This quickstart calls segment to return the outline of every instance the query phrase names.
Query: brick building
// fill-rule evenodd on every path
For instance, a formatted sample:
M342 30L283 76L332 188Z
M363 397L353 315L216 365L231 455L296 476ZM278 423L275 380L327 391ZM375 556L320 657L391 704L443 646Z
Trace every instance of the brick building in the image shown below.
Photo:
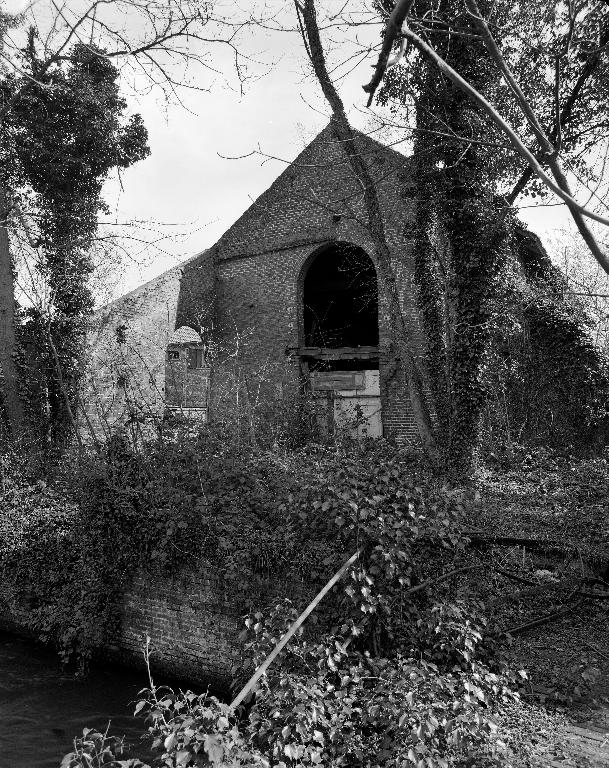
M340 419L358 403L366 419L364 429L373 434L413 438L416 434L403 373L396 364L391 341L389 314L377 287L375 251L365 226L366 217L361 191L342 146L327 126L211 248L98 311L91 334L89 382L86 400L89 426L107 429L134 413L158 415L168 408L207 417L220 384L211 361L238 360L241 369L265 383L300 382L318 397L330 419ZM376 183L403 311L417 324L412 277L415 189L409 173L409 159L361 134L356 141Z

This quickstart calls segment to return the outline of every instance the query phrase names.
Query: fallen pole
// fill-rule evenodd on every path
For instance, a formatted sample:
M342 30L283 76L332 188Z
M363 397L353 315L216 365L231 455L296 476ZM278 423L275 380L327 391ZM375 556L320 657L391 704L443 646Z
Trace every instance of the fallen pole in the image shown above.
M360 549L352 555L327 583L324 587L307 607L292 624L263 663L259 666L255 672L231 703L230 708L234 709L241 704L252 690L257 682L265 673L274 660L288 643L292 637L318 605L325 596L340 579L361 554L362 550Z

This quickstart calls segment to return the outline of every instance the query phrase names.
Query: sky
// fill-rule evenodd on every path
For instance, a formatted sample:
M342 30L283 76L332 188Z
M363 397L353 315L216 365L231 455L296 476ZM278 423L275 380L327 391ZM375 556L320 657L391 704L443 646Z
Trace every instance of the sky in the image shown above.
M180 94L183 104L167 103L158 91L149 92L144 83L125 71L123 81L129 112L140 112L149 131L150 157L108 180L104 192L112 210L103 231L124 234L125 259L104 278L110 281L104 294L105 299L123 294L213 244L329 121L329 110L309 70L302 42L297 32L276 32L258 27L241 35L239 51L252 59L251 70L259 75L242 86L234 75L232 52L222 45L209 45L209 61L216 71L195 68L190 74L191 82L207 90L184 90ZM375 122L366 108L362 85L369 80L375 54L370 54L357 66L340 69L333 74L354 128L370 130ZM546 240L555 231L570 222L565 206L523 209L520 216ZM363 44L377 44L379 28L365 27L355 32ZM332 34L326 37L330 63L344 57L346 49L333 47ZM21 0L3 0L4 10L19 10L25 3ZM345 0L327 0L319 5L340 8ZM46 0L38 0L35 9L39 16L45 12ZM277 160L254 154L258 149ZM285 17L289 24L295 23L291 13ZM275 0L261 3L268 8ZM335 37L342 39L343 32L337 31Z

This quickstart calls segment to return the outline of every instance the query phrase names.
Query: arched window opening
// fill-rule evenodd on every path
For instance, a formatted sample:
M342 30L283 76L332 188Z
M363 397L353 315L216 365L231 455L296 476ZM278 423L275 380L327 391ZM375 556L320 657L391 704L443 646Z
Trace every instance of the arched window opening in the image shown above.
M315 368L337 368L348 369L369 368L378 365L378 293L376 272L372 260L361 248L345 243L336 243L321 251L310 264L303 281L303 309L304 353L316 358Z
M200 335L193 329L187 326L181 326L173 332L169 340L167 348L165 372L165 398L167 406L170 410L202 411L205 416L208 402L209 380L209 368L205 359L205 347Z
M317 255L305 275L303 290L305 345L332 348L347 347L378 346L378 296L376 272L371 259L363 250L352 245L339 243L331 246Z

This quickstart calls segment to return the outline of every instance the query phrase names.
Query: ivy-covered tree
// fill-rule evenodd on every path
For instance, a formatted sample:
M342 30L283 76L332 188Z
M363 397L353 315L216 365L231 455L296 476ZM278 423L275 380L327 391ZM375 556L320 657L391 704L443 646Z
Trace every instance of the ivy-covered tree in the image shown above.
M145 154L145 131L138 117L126 123L123 117L125 106L118 92L119 73L127 69L139 85L144 84L171 101L181 86L205 89L208 78L197 84L193 73L209 74L212 44L230 47L239 80L247 76L247 62L238 49L236 28L223 17L221 4L194 0L166 0L161 3L115 0L111 3L83 0L61 5L45 1L27 4L19 17L0 11L0 280L0 408L14 440L24 434L24 398L30 399L19 379L17 343L14 325L15 303L13 251L16 246L15 232L22 234L26 249L35 254L37 274L49 284L42 310L27 309L21 350L31 342L44 343L33 385L50 408L56 442L63 443L74 401L78 371L76 363L83 318L92 304L85 279L88 271L87 242L94 236L97 214L102 207L101 186L110 167L125 167ZM78 274L85 280L83 285L74 282Z
M379 97L414 133L414 156L418 187L419 246L416 258L416 276L427 339L429 379L440 442L452 469L465 474L471 466L480 437L481 418L489 393L488 358L498 316L495 311L497 281L508 253L516 257L519 251L511 206L522 191L544 196L548 190L542 174L552 174L561 193L572 195L561 161L589 181L598 173L590 159L606 139L608 74L606 48L609 30L608 7L592 0L575 9L572 4L555 3L551 9L541 5L475 2L418 2L378 3L387 21L384 50L388 41L399 41L404 65L387 70L383 61L368 89L373 92L385 74ZM578 208L568 205L590 250L602 265L605 257ZM522 156L501 126L500 119L509 122L518 141L540 156L541 162L523 167ZM559 315L569 313L565 303L552 298L547 308L554 307Z
M18 386L18 372L15 357L16 345L15 322L15 297L13 268L10 250L8 227L9 209L5 186L0 177L0 408L0 412L5 418L0 420L0 427L3 431L7 428L14 435L22 434L23 427L23 409ZM10 15L0 11L0 54L3 50L6 32L15 24L15 19ZM5 168L4 145L0 142L0 166ZM0 77L4 76L6 72L3 59L0 59ZM0 122L3 115L0 111Z
M23 51L22 74L7 74L0 85L2 102L8 103L16 92L21 94L2 122L3 172L2 184L8 193L11 208L32 222L29 233L30 247L37 253L36 267L48 288L45 305L23 308L20 329L22 372L27 397L37 413L37 422L49 430L53 445L63 445L74 426L74 411L81 364L80 357L86 331L86 322L93 305L88 283L91 267L89 251L97 230L99 213L105 209L102 193L103 184L111 169L127 167L148 154L147 133L139 114L125 120L126 103L119 93L117 68L96 48L81 44L75 45L66 56L47 68L38 53L35 32L30 30L27 48ZM48 413L48 424L39 421L43 413ZM31 80L27 89L23 89L22 78Z

